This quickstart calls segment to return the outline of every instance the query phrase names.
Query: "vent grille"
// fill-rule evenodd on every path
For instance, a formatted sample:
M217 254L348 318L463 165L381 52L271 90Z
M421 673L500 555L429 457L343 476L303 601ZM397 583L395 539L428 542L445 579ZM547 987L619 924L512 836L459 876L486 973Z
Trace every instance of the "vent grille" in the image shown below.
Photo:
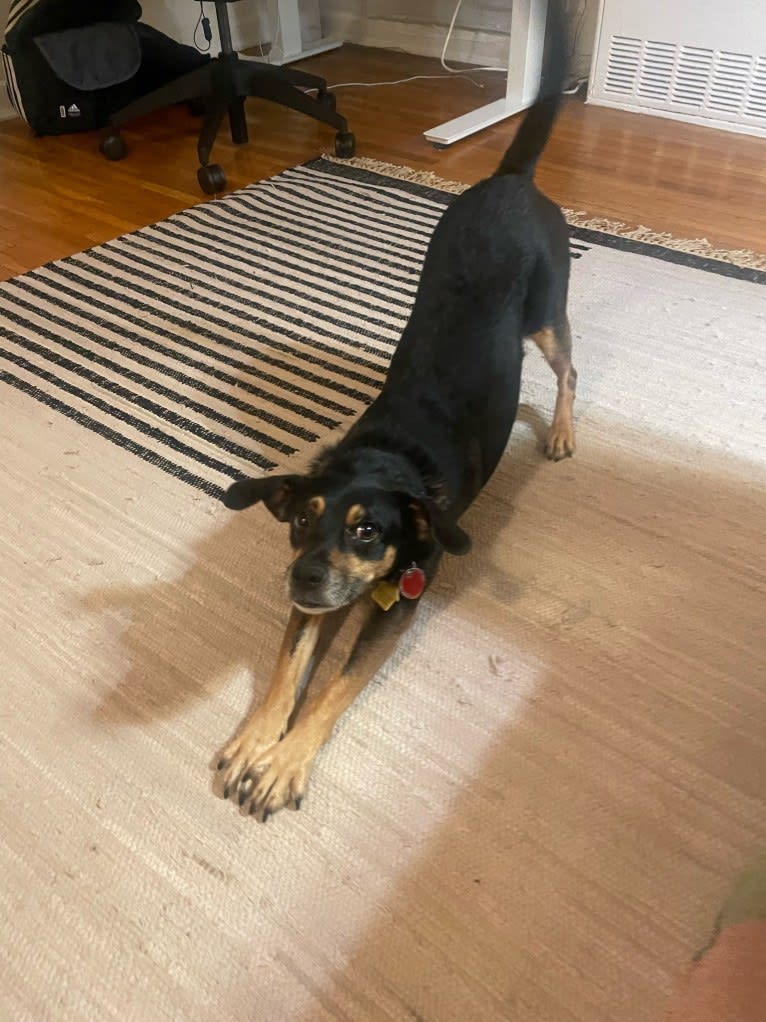
M756 61L752 73L750 88L746 99L745 108L745 115L754 119L760 119L766 122L766 57L759 57Z
M714 60L714 54L713 50L682 46L679 50L671 98L674 103L699 109L704 106L707 89Z
M721 120L746 120L766 125L766 57L689 46L657 40L644 40L633 37L615 35L611 37L604 86L604 92L632 98L644 106L711 116Z
M641 40L632 38L615 36L612 39L606 77L606 90L627 95L633 94L636 84L640 62L641 50Z
M738 114L744 107L753 59L745 55L721 52L716 54L708 99L708 105L712 110L723 113Z
M645 100L664 102L669 98L674 72L677 47L671 44L651 41L645 41L643 48L637 92L638 96Z

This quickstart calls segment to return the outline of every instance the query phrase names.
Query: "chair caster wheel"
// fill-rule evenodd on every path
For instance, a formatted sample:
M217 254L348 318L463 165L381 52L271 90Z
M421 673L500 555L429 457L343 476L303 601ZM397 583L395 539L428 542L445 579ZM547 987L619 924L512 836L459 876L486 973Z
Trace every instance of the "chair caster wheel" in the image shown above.
M317 101L328 109L334 112L336 109L337 104L336 97L333 93L326 91L319 91L317 94Z
M225 190L226 186L226 176L221 166L217 164L202 165L198 170L197 175L200 186L205 193L211 195L219 194Z
M353 133L349 132L340 131L336 134L335 143L335 153L337 157L346 159L354 156L355 152L355 137Z
M124 158L127 152L127 148L124 141L118 132L111 132L104 135L101 140L99 146L99 150L105 158L111 161L118 161Z

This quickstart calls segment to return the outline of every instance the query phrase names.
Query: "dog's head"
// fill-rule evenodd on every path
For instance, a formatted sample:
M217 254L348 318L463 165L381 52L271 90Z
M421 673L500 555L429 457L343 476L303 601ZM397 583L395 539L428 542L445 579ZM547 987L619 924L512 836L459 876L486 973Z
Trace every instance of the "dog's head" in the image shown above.
M385 489L373 480L361 481L328 476L279 475L258 479L244 479L233 484L222 498L228 508L240 510L262 501L275 518L290 525L290 539L295 555L288 573L290 596L297 608L310 613L323 613L349 604L374 584L412 564L425 561L438 546L452 554L465 554L470 546L470 539L461 528L430 501Z

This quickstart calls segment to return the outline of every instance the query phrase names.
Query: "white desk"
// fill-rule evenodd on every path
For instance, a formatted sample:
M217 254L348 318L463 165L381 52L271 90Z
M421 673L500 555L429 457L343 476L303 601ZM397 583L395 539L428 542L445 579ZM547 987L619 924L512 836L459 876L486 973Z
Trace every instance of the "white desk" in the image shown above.
M517 113L531 105L537 93L540 82L548 4L548 0L513 0L512 19L509 48L507 81L505 97L424 132L425 137L436 146L446 146Z

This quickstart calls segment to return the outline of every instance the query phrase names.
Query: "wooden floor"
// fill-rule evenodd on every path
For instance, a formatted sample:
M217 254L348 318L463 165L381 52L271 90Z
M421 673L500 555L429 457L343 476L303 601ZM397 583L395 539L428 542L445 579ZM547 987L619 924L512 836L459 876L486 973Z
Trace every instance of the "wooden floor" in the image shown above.
M685 237L705 237L717 246L766 252L766 141L750 137L590 106L574 98L568 101L537 175L541 186L563 206ZM0 280L157 220L205 199L197 186L195 141L199 122L181 107L145 119L125 132L130 154L121 163L108 163L98 154L96 134L36 139L19 120L0 123ZM506 121L448 149L435 150L421 132L496 97L503 88L498 75L476 75L487 86L482 89L459 77L374 88L355 87L338 90L338 104L357 137L357 154L432 171L446 178L473 183L493 170L514 128ZM222 164L234 189L333 149L333 131L302 116L264 102L249 102L250 145L236 148L225 136L215 148L215 159ZM303 66L326 76L329 82L387 81L412 75L440 73L438 61L395 52L348 47L304 61Z

